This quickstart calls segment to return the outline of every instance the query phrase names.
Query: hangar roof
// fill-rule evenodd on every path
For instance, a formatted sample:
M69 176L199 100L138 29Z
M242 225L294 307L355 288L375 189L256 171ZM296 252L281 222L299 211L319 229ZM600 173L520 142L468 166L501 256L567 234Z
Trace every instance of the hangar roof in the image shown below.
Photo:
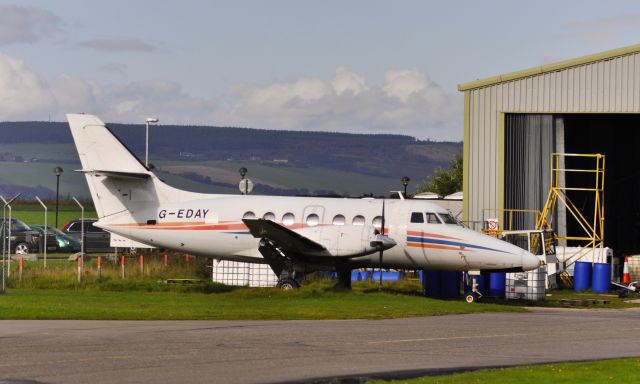
M594 62L607 60L617 57L623 56L640 52L640 44L639 44L611 50L567 60L557 62L509 73L460 84L458 86L458 91L465 91L484 87L500 83L537 75L549 72L553 72Z

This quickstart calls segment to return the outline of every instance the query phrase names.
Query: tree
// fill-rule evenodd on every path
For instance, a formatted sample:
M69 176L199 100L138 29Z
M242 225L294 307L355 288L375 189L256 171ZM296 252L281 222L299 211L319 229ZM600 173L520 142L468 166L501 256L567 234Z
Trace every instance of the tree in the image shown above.
M456 155L450 164L449 169L437 168L432 176L428 177L426 181L421 182L417 187L416 193L429 192L434 192L441 196L445 196L462 190L463 180L463 159L461 155Z

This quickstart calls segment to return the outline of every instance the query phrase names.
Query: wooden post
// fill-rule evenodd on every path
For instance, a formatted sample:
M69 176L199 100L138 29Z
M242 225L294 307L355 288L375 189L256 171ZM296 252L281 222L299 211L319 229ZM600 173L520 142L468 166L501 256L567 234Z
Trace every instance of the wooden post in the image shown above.
M81 254L77 259L77 279L79 284L81 282L82 270L82 260L83 256Z
M166 254L164 254L164 264L165 270L168 266L168 255Z
M144 256L140 254L139 259L140 273L141 277L144 277Z
M24 256L20 255L19 260L19 280L20 284L22 283L23 269L23 257Z
M98 256L97 263L97 270L98 278L101 279L101 256Z
M123 254L121 257L121 274L123 280L125 277L125 257Z

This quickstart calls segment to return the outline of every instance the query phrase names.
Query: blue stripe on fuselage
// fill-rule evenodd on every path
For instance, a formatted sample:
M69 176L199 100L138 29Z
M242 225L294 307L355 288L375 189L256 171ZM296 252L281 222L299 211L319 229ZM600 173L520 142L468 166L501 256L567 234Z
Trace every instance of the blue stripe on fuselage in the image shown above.
M493 251L504 253L510 253L508 252L497 249L480 246L475 245L467 243L460 242L447 240L428 238L422 237L417 237L407 236L407 242L414 242L421 243L436 244L456 246L477 249Z

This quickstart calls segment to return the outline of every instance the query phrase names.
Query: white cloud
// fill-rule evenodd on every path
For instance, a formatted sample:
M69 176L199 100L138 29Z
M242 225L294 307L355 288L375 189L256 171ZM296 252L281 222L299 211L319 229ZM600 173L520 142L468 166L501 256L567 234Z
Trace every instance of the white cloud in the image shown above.
M158 116L163 124L187 124L235 126L276 129L329 131L357 133L390 133L411 135L422 139L449 140L460 140L462 135L462 104L459 95L448 95L425 74L415 69L388 70L383 84L370 86L363 77L340 66L332 79L302 78L259 86L247 85L235 87L218 100L199 98L185 93L179 84L171 81L159 80L113 85L103 85L71 75L60 75L49 86L20 61L0 53L0 120L38 120L50 117L62 121L67 112L82 112L98 114L104 121L129 123L142 122L147 116Z
M136 38L122 37L113 37L111 38L95 39L83 41L79 43L80 46L104 52L148 52L155 51L157 47L154 45Z
M564 32L560 35L563 37L574 38L588 42L605 43L609 43L624 30L634 33L640 25L640 13L626 13L615 15L602 17L588 20L582 20L570 22L565 25Z
M49 11L43 9L13 5L0 5L0 45L5 45L15 43L32 43L44 36L47 36L56 30L60 21L59 17Z
M0 117L4 120L19 119L30 114L37 116L43 119L53 111L55 111L56 101L47 84L25 66L24 62L0 53Z
M235 88L227 95L226 106L215 111L214 118L216 124L280 129L336 131L358 133L394 133L407 134L423 138L460 140L462 135L462 106L458 95L448 95L419 70L387 70L384 84L368 86L361 76L339 66L333 79L305 78L261 86L247 85Z

